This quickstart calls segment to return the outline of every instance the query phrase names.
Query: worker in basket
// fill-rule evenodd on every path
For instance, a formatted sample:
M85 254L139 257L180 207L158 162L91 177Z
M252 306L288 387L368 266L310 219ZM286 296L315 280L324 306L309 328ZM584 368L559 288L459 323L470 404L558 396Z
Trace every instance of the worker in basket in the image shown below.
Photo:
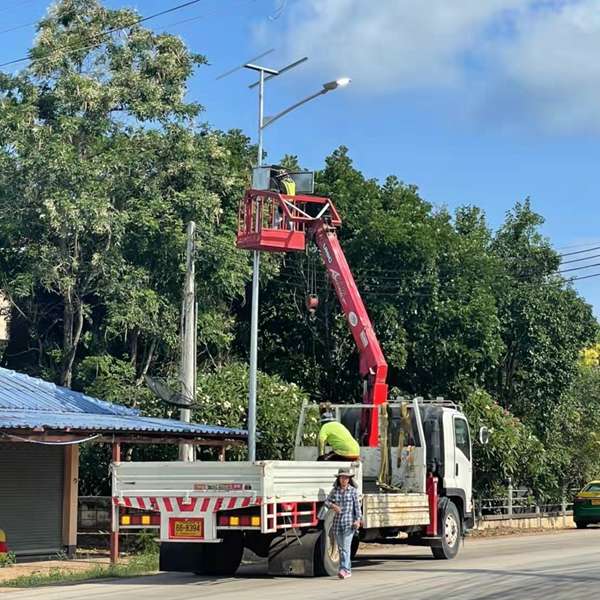
M360 448L358 443L347 428L341 423L336 421L329 405L322 406L321 420L321 427L318 438L318 442L319 454L318 461L354 461L359 460L360 454ZM331 452L325 453L326 446L331 448Z
M296 186L295 182L285 169L278 167L273 167L271 171L270 188L273 190L286 195L294 196L296 192ZM281 206L277 205L273 214L273 229L281 229L284 224L284 213ZM293 229L293 222L288 222L285 226L289 229Z

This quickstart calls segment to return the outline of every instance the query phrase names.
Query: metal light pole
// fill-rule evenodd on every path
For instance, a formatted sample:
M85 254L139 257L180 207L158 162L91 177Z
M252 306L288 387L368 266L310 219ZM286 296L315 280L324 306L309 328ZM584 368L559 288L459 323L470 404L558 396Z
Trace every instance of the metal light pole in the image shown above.
M248 418L248 460L253 463L256 459L256 423L257 401L257 360L259 292L260 258L260 252L254 249L253 256L253 267L251 313L250 340L249 391ZM341 87L348 85L351 80L347 77L323 84L322 89L317 92L294 104L288 108L265 120L264 113L264 93L265 73L269 74L268 80L304 62L306 57L278 71L270 68L248 63L244 67L259 72L259 81L249 87L255 87L258 83L258 145L257 166L262 166L263 150L263 132L266 127L293 110L315 98ZM256 218L259 219L259 211L256 211Z
M254 249L253 256L253 268L251 314L250 348L249 383L248 428L248 460L253 463L256 459L256 409L257 387L257 356L259 294L260 252ZM257 165L261 167L263 151L264 89L265 72L276 75L278 71L247 63L246 68L259 71L258 116L258 144ZM257 210L256 216L258 220L259 215Z

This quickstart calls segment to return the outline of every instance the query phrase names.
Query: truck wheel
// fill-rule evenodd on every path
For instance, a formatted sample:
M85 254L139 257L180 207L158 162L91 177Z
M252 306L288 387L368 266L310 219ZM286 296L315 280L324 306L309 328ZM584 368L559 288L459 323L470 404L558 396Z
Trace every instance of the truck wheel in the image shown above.
M214 575L229 576L234 574L238 568L241 562L244 546L243 537L240 532L224 532L223 541L217 544L203 544L200 560L196 563L196 567L194 571L197 575Z
M335 513L330 510L323 522L323 527L319 541L316 545L315 550L315 575L326 576L336 576L339 570L339 552L332 525Z
M457 555L459 548L461 536L461 520L457 509L454 503L449 500L442 505L439 516L440 520L439 531L441 538L436 544L431 546L432 553L435 559L452 559Z

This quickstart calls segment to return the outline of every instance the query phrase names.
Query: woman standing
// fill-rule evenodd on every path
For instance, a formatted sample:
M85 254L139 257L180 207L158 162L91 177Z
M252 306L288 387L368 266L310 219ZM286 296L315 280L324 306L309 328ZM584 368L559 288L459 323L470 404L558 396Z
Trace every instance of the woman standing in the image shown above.
M351 576L351 547L353 537L357 529L361 526L362 516L361 508L355 483L353 479L354 475L353 471L348 467L339 469L333 488L325 501L325 505L336 513L332 525L332 530L335 534L340 556L340 566L338 577L344 579Z

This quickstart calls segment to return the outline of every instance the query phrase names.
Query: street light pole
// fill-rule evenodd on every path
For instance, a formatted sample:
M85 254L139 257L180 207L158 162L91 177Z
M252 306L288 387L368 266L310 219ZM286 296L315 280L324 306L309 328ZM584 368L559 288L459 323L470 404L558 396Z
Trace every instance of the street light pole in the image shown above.
M259 289L260 259L260 252L254 249L253 256L253 269L251 311L250 350L249 383L248 430L248 460L253 463L256 459L256 417L257 395L257 360ZM263 144L264 95L264 70L260 68L258 118L258 148L257 165L262 166ZM258 210L255 217L259 218Z
M248 460L253 463L256 459L257 381L258 329L259 297L260 252L254 249L253 256L253 267L250 332L249 396L248 413ZM351 79L345 78L323 84L322 89L291 106L265 121L264 112L264 95L265 73L269 74L269 78L273 77L300 64L307 59L303 58L279 71L249 63L243 67L259 72L258 91L258 143L257 166L262 166L263 152L263 131L267 126L303 104L330 91L349 84ZM258 231L259 210L256 210L255 218L257 219L256 230Z
M348 78L344 78L323 84L322 89L293 104L289 107L270 117L263 118L263 122L262 129L263 129L272 124L272 123L308 102L340 87L344 87L352 81Z

